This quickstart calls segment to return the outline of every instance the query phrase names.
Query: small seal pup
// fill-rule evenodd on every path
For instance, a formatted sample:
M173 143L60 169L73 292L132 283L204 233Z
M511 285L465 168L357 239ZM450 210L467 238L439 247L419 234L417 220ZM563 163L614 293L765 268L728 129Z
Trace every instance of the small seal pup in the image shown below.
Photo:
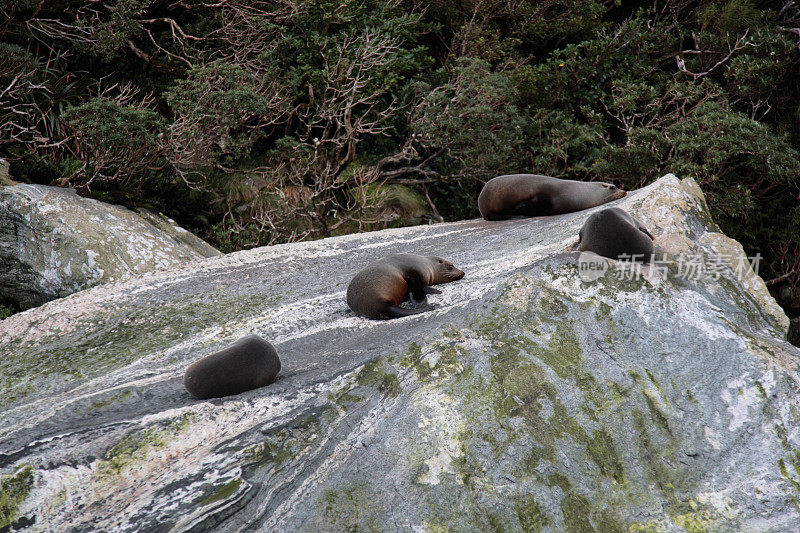
M248 335L219 351L194 362L186 369L183 380L184 386L192 396L198 399L216 398L233 395L268 385L274 382L281 367L280 360L273 345L256 335Z
M459 280L466 274L441 257L410 254L393 254L378 260L356 274L348 286L346 297L347 304L357 314L370 319L393 318L413 315L433 308L428 304L426 294L440 294L441 292L428 286ZM403 308L399 305L410 298L414 309Z
M578 211L597 206L624 197L626 192L609 183L595 182L584 182L530 174L514 174L499 176L491 179L485 184L478 197L478 205L480 213L485 220L501 220L516 216L523 216L527 217L556 215Z
M602 256L616 260L620 258L637 261L648 262L652 259L654 253L653 236L642 223L620 208L615 207L604 209L591 215L586 221L579 233L579 241L577 246L580 251L590 251Z

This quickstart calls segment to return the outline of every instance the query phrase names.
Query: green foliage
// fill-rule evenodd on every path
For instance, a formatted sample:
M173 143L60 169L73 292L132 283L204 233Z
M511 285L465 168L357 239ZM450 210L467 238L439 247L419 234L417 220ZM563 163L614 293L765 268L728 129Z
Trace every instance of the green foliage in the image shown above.
M3 320L14 314L15 314L16 310L11 306L0 304L0 320Z
M774 134L768 127L732 110L723 104L716 102L704 102L693 109L683 120L670 125L664 131L670 140L676 156L671 170L682 175L694 175L703 177L705 181L725 181L729 184L750 185L757 181L764 180L781 185L796 185L800 166L799 154L787 144L787 137Z
M107 17L93 28L96 33L94 41L90 46L91 52L107 59L112 58L121 48L126 47L128 42L141 31L141 26L137 18L154 2L150 0L117 0L108 10Z
M604 131L593 124L580 123L564 111L556 110L540 109L535 120L529 123L527 141L537 148L532 153L531 163L534 168L549 169L550 175L561 176L568 172L574 174L591 175L593 168L602 159L606 147Z
M359 210L363 210L362 216L357 218L363 221L361 227L356 224L344 227L336 233L350 233L356 231L367 231L383 229L390 227L400 227L420 224L428 215L428 209L425 198L412 188L400 185L389 185L374 183L366 187L362 194L366 196L363 202L356 198L354 200Z
M759 18L759 13L756 9L752 0L730 0L726 1L717 1L710 4L699 10L698 15L698 21L705 26L712 26L720 30L733 33L745 30L754 26Z
M444 30L455 33L455 40L461 55L477 57L492 62L501 63L514 58L521 51L534 47L538 48L570 40L578 41L587 38L604 26L602 17L606 10L604 3L596 0L547 0L535 2L513 2L506 0L469 0L463 1L448 0L431 4L427 10L431 19L444 21Z
M153 110L134 108L101 98L94 98L84 104L68 109L62 116L62 120L77 132L88 144L118 146L122 151L143 143L155 145L157 134L164 128L164 122L160 115Z
M217 61L207 66L190 69L185 77L164 93L164 98L175 116L185 121L178 133L187 145L186 150L192 153L191 163L207 166L224 154L241 157L248 154L260 131L246 126L274 121L285 109L274 105L261 80L238 65L222 61Z
M164 133L165 121L158 113L150 109L130 106L102 98L94 98L83 104L69 109L61 116L62 120L74 133L79 153L83 159L85 166L79 171L85 184L96 178L111 181L118 180L135 190L140 187L152 169L157 168L161 158L159 137Z
M513 86L508 78L502 73L493 72L488 62L475 58L459 58L454 69L452 81L434 90L422 89L428 93L420 113L412 119L410 126L418 140L432 149L443 148L445 156L441 161L443 173L467 175L472 178L487 178L501 170L515 170L524 165L520 148L523 142L524 117L515 104Z

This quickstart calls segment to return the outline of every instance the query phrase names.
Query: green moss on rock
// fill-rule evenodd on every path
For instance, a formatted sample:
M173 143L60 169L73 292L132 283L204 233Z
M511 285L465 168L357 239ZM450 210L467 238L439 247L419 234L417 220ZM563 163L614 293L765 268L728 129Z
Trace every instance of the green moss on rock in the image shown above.
M592 533L596 532L589 518L592 509L592 505L589 500L582 496L573 492L568 492L562 500L560 505L564 520L565 529L570 533Z
M613 479L618 483L624 483L624 471L622 463L619 458L612 439L604 428L594 432L586 447L587 454L594 463L598 465L602 475Z
M29 494L34 484L34 478L33 469L30 465L26 465L19 468L12 474L0 477L0 530L7 528L14 522L17 517L19 507Z
M226 500L236 492L242 482L241 478L237 478L223 485L213 492L205 497L200 501L200 505L208 505L220 501Z
M378 532L382 530L379 521L380 506L366 484L358 483L350 483L335 490L330 489L323 492L321 498L322 516L323 522L327 528L331 528L337 531L368 532Z
M366 386L371 386L377 388L384 396L394 398L398 396L402 390L397 374L390 371L385 371L383 361L379 359L365 364L355 377L359 385Z
M697 503L694 499L678 506L678 509L670 514L670 517L677 526L681 527L689 533L712 533L726 529L724 525L730 526L724 518L710 506Z
M182 416L171 420L166 425L149 427L126 434L107 452L105 458L98 463L95 473L100 479L118 475L131 466L145 461L151 452L165 448L171 439L183 432L196 420L196 415L192 413L187 413Z
M94 403L89 407L89 410L98 410L123 401L133 395L132 391L128 390L114 395L102 401Z
M782 458L778 460L778 465L780 472L785 479L794 487L795 491L800 495L800 452L795 451L788 457L788 462L794 473L792 474L787 466L787 461Z
M541 531L550 524L550 519L538 504L532 495L523 495L512 498L513 504L521 529L523 533L537 533Z
M291 459L295 456L292 443L287 441L289 440L288 432L281 431L268 440L245 450L244 455L248 463L254 463L261 468L269 464L280 465Z

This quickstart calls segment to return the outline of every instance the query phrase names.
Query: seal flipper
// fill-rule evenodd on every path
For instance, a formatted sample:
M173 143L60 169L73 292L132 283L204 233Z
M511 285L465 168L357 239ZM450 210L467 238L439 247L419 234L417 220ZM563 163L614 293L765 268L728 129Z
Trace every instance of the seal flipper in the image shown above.
M428 303L427 297L424 298L420 300L415 299L413 295L412 294L410 300L411 302L413 307L417 309L424 309L431 304Z
M418 314L427 311L431 310L436 306L430 305L426 305L425 307L417 308L405 308L397 306L389 306L384 310L382 314L388 318L398 318Z
M538 216L544 214L542 211L542 206L537 197L535 195L528 199L520 202L513 206L509 212L509 216L524 216L522 217Z
M440 290L430 287L425 286L427 287L424 287L424 291L426 295L435 294L443 294ZM409 292L405 297L403 301L404 302L408 301L412 301L413 303L417 303L419 302L414 302L411 292Z
M408 286L410 299L415 308L422 308L428 305L426 293L426 284L423 282L419 273L413 271L406 274L404 278Z

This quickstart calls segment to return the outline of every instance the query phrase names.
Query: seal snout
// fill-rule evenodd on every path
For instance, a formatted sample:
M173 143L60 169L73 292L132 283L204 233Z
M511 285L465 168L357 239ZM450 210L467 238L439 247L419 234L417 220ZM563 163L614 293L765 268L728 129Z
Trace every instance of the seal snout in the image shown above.
M453 271L451 275L451 279L454 281L462 279L465 275L465 272L459 269L454 267Z
M613 195L614 200L620 199L626 196L627 194L627 192L623 190L619 190Z

